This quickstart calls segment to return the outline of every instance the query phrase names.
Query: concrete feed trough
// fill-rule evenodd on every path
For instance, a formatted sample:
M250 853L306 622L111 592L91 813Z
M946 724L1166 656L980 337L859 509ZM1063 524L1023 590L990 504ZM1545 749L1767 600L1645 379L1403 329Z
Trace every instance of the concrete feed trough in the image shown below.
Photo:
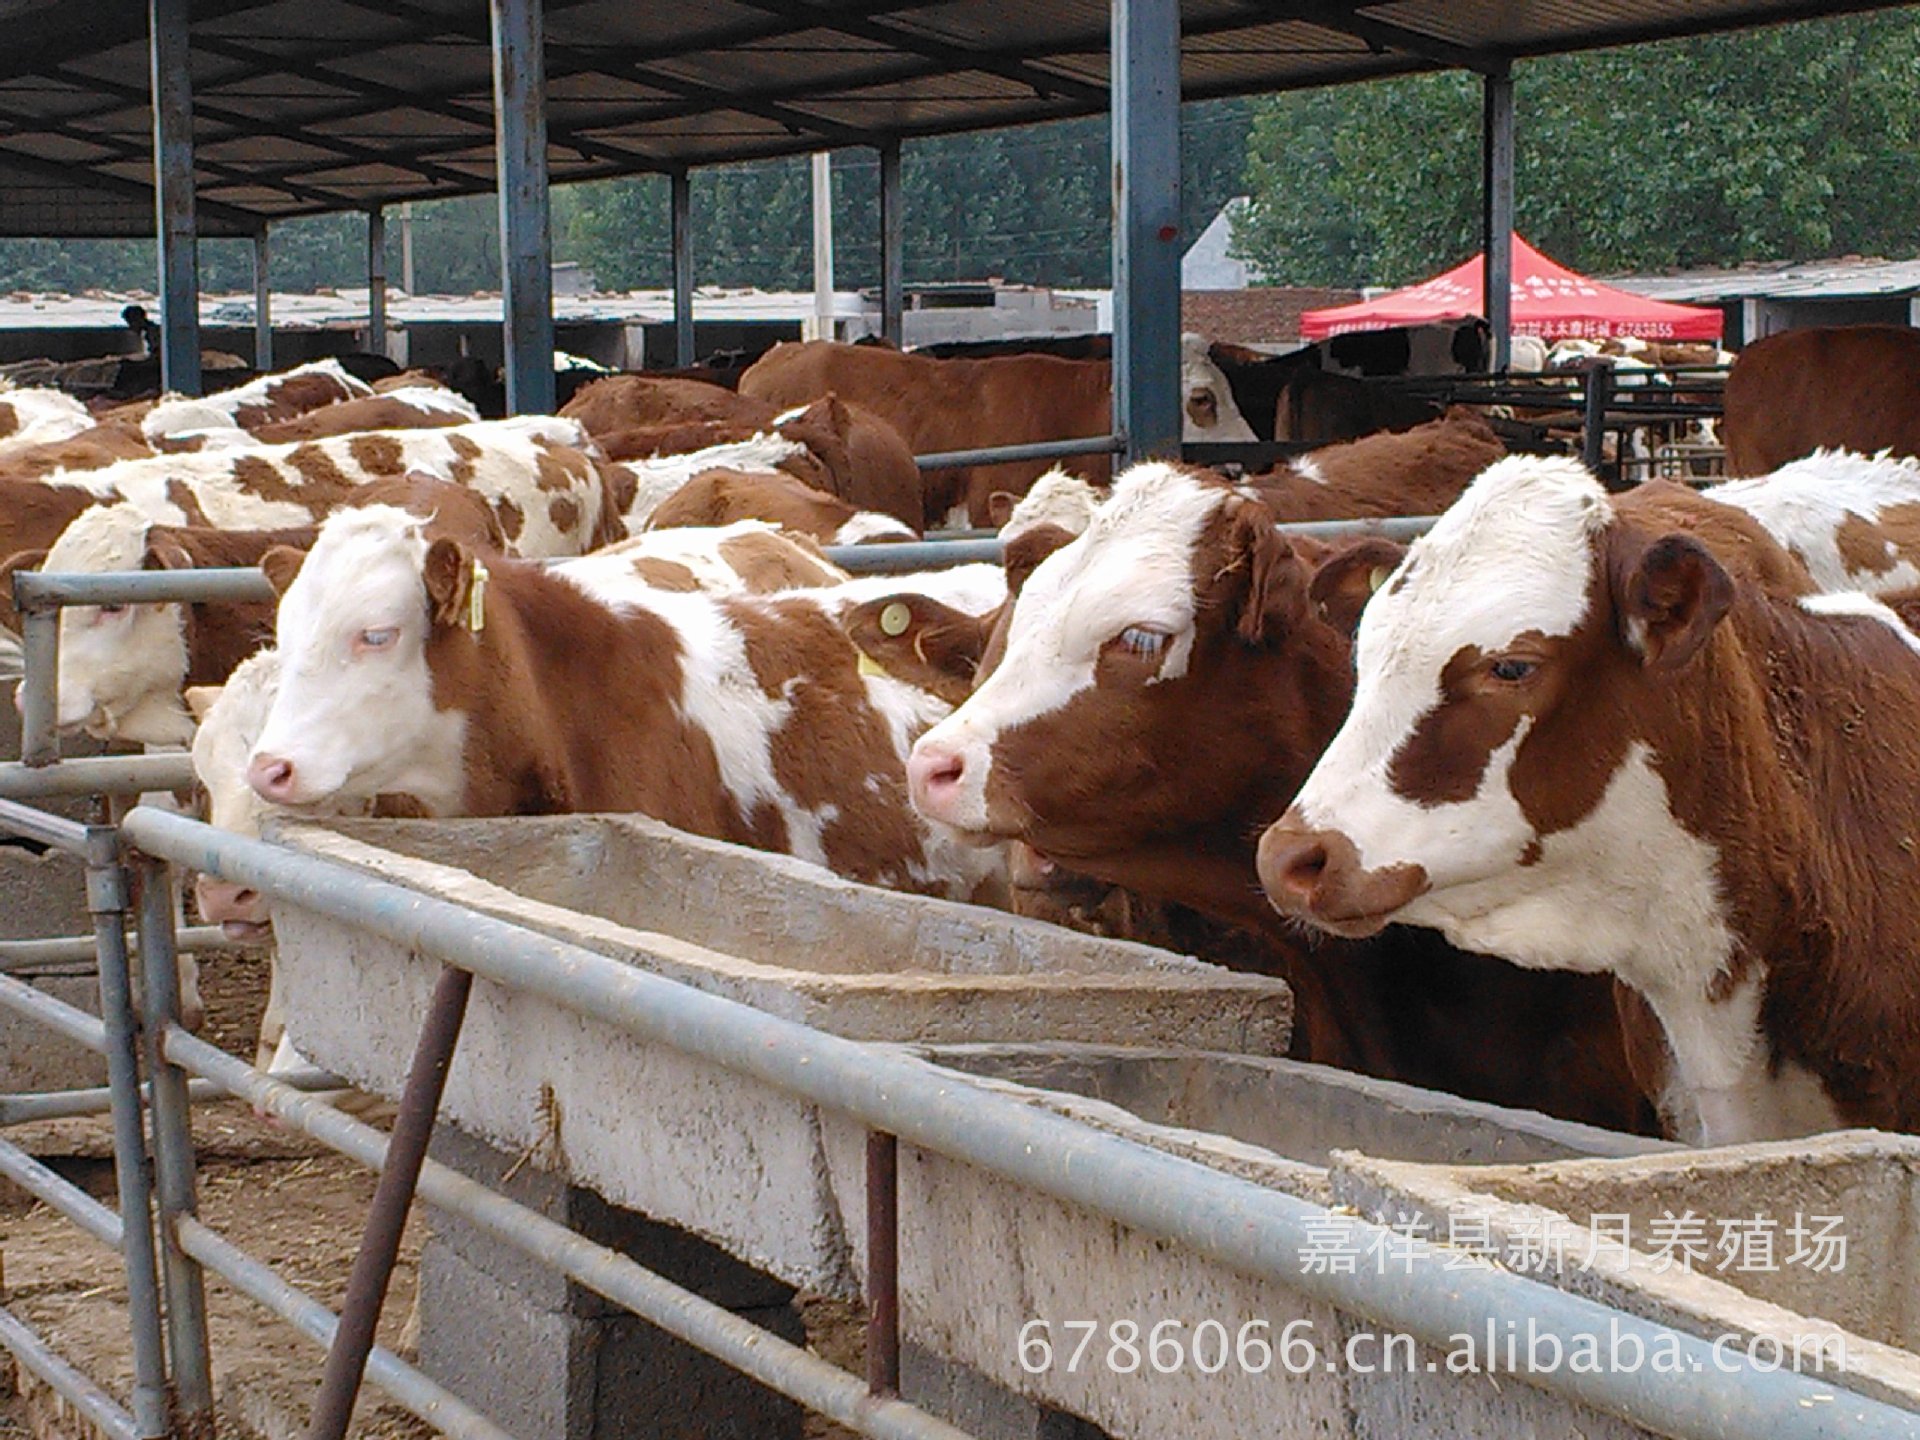
M1777 1142L1643 1156L1481 1168L1409 1164L1356 1155L1337 1156L1331 1178L1338 1197L1370 1215L1418 1216L1435 1233L1491 1251L1510 1267L1618 1308L1754 1355L1765 1365L1816 1373L1830 1383L1920 1411L1920 1139L1859 1130Z
M922 1042L1087 1040L1279 1054L1287 1044L1291 996L1280 980L1232 973L1142 946L1087 937L986 910L864 888L793 860L690 837L636 817L567 817L505 821L357 822L283 827L286 844L784 1016L856 1039ZM843 1293L852 1288L838 1211L827 1189L817 1118L807 1105L703 1062L484 982L476 986L442 1112L469 1132L598 1191L613 1203L687 1227L790 1283ZM437 966L396 946L284 904L274 914L291 1034L312 1059L376 1093L398 1094Z

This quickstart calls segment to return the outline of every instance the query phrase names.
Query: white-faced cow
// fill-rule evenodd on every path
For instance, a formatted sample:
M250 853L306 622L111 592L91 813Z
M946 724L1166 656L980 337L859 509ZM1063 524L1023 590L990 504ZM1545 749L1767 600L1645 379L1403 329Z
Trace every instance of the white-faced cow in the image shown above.
M1370 934L1393 919L1437 927L1457 943L1538 968L1613 974L1646 998L1671 1050L1663 1109L1680 1135L1713 1144L1795 1134L1843 1123L1911 1130L1920 1125L1920 860L1913 829L1920 807L1920 747L1909 719L1920 707L1920 660L1914 636L1884 607L1862 596L1785 596L1707 534L1637 513L1633 495L1614 499L1573 462L1519 456L1492 467L1405 558L1368 605L1359 627L1354 707L1284 818L1262 838L1259 866L1267 895L1288 914L1344 935Z
M863 881L968 898L1003 869L1000 856L957 843L919 821L907 801L903 760L913 739L946 710L935 698L886 677L864 675L833 613L805 593L754 598L635 591L618 603L526 562L484 562L464 545L426 536L418 521L396 510L374 507L333 517L283 591L277 623L281 686L248 766L249 784L270 803L298 806L353 804L383 793L411 794L433 815L638 811L700 834L790 853Z
M1323 615L1307 546L1290 543L1252 490L1178 467L1151 463L1126 472L1083 534L1039 561L1012 602L971 697L917 743L908 767L915 803L923 813L973 839L1025 842L1041 861L1197 909L1262 936L1269 967L1286 975L1299 992L1296 1055L1622 1128L1645 1122L1605 983L1578 977L1531 977L1403 930L1374 945L1310 948L1264 904L1253 862L1257 833L1284 811L1345 712L1352 685L1346 630ZM1490 1026L1527 1034L1539 1069L1483 1043ZM917 639L910 606L902 639Z

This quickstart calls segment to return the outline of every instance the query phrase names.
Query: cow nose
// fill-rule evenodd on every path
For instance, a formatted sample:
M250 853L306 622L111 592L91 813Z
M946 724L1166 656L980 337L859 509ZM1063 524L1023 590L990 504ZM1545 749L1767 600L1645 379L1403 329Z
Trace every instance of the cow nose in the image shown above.
M937 817L958 793L965 774L966 762L961 752L936 747L920 746L915 748L908 761L909 790L913 804L924 812Z
M1310 835L1275 834L1281 829L1275 825L1263 838L1258 850L1257 867L1262 884L1278 909L1295 912L1308 911L1328 865L1328 850L1323 840Z
M264 799L277 803L291 803L296 790L296 773L294 763L289 759L260 752L251 758L247 772L247 779L251 788Z
M264 925L268 919L267 909L259 892L255 889L202 874L196 877L195 894L197 908L203 921L248 933Z

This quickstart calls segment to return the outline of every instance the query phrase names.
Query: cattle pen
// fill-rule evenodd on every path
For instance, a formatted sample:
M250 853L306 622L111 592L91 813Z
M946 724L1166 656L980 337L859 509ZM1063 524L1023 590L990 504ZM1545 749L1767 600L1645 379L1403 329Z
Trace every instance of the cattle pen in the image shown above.
M0 831L83 872L92 934L0 941L0 1009L105 1060L107 1086L0 1094L0 1177L122 1259L130 1386L88 1372L28 1320L0 1273L0 1346L51 1402L35 1421L61 1436L206 1440L222 1402L205 1292L217 1280L327 1352L310 1440L347 1435L363 1382L460 1440L539 1440L639 1433L575 1408L579 1380L501 1361L500 1351L614 1335L612 1311L715 1361L665 1392L607 1389L607 1412L671 1411L677 1434L799 1436L787 1413L725 1409L724 1370L860 1434L910 1437L1339 1435L1920 1436L1910 1229L1920 1153L1899 1137L1844 1135L1717 1156L1709 1204L1733 1216L1778 1193L1886 1214L1830 1312L1790 1289L1706 1290L1657 1274L1464 1256L1452 1233L1483 1225L1523 1249L1540 1215L1593 1239L1592 1184L1640 1217L1697 1199L1689 1151L1280 1059L1290 1002L1280 986L1232 985L1139 946L1073 947L1029 921L968 922L953 906L825 889L795 868L607 816L435 828L430 822L290 823L267 842L237 838L137 801L193 782L183 755L62 756L55 720L60 610L67 606L269 599L258 571L14 576L24 646L21 759L0 763ZM195 243L216 234L253 243L259 361L270 356L270 226L299 214L367 213L369 331L384 329L384 212L395 203L490 192L500 197L508 397L518 413L552 409L549 183L667 173L677 355L693 360L692 170L737 159L862 146L880 157L881 314L897 339L904 293L902 146L924 136L1103 112L1112 115L1114 378L1108 434L917 457L922 470L984 460L1179 453L1179 102L1452 68L1477 77L1483 99L1482 208L1496 371L1507 357L1516 65L1534 56L1876 7L1876 0L1553 0L1549 3L1089 0L1053 7L879 3L605 6L573 0L440 0L320 7L279 0L155 0L87 7L1 0L0 233L158 236L162 374L169 389L200 390ZM380 1177L359 1260L338 1309L208 1219L192 1122L213 1100L241 1101ZM275 1073L239 1061L183 1024L180 956L223 948L217 930L183 926L172 899L186 869L251 886L283 905L318 1067ZM728 922L762 892L848 917L813 950L860 952L862 931L886 931L899 953L843 984ZM416 1200L435 1217L440 1308L427 1307L432 1359L373 1343L402 1222ZM865 1375L829 1362L710 1279L719 1262L753 1298L811 1288L858 1306ZM112 1206L6 1138L15 1125L75 1115L111 1124ZM708 897L707 930L594 907L602 856ZM998 541L978 537L832 553L847 568L899 569L1000 558ZM1138 1324L1134 1367L1071 1365L1067 1342L1090 1317ZM1668 1366L1578 1368L1510 1343L1523 1328L1567 1353L1632 1345ZM1589 458L1630 412L1596 370L1579 394ZM81 961L97 976L99 1015L34 987L33 970ZM1783 1337L1841 1331L1848 1351L1830 1373L1781 1368ZM386 1131L319 1097L346 1077L401 1102ZM1388 1331L1414 1364L1389 1376L1333 1362ZM1419 533L1416 519L1289 527L1315 536ZM1486 1332L1488 1365L1450 1372L1451 1341ZM460 1344L503 1314L524 1322L490 1353ZM512 1189L525 1170L558 1186L555 1206ZM72 798L99 805L92 822L51 813ZM563 1415L551 1430L524 1421L536 1401ZM1386 1222L1404 1208L1450 1239ZM670 1263L697 1242L703 1272Z
M99 1019L0 974L0 1005L79 1041L109 1059L109 1095L4 1096L0 1119L107 1109L114 1117L119 1210L106 1207L0 1138L0 1172L125 1258L137 1379L126 1409L10 1314L0 1310L0 1333L23 1367L68 1400L97 1432L130 1440L209 1433L214 1401L202 1276L210 1271L329 1350L328 1380L316 1405L313 1434L343 1435L364 1364L366 1380L446 1434L494 1440L513 1433L394 1353L370 1345L393 1243L415 1190L436 1212L453 1216L776 1391L864 1435L958 1437L968 1432L900 1399L903 1264L917 1329L928 1305L918 1252L936 1198L920 1184L901 1195L901 1151L958 1165L1000 1195L1027 1195L1190 1254L1290 1297L1302 1321L1326 1307L1430 1346L1494 1322L1544 1326L1568 1345L1631 1334L1638 1344L1676 1347L1684 1374L1576 1373L1522 1362L1513 1372L1531 1391L1501 1391L1500 1405L1679 1436L1920 1434L1920 1412L1813 1377L1743 1365L1728 1369L1705 1340L1495 1265L1461 1273L1445 1246L1398 1243L1406 1271L1319 1272L1306 1259L1336 1230L1357 1250L1394 1235L1325 1195L1294 1193L1117 1131L1111 1120L1038 1105L967 1069L980 1060L875 1047L650 972L540 931L318 854L233 836L141 805L114 825L79 824L19 802L64 792L130 795L187 778L184 756L58 758L46 702L58 629L29 619L26 739L34 759L0 766L0 829L57 850L86 866L104 1003ZM864 1381L424 1154L476 978L490 993L521 996L612 1028L644 1052L681 1056L826 1118L843 1165L853 1160L858 1269L869 1317ZM325 1074L267 1075L203 1042L180 1025L171 868L176 865L250 884L287 906L394 950L438 975L389 1136L302 1092L338 1083ZM344 1312L336 1316L197 1218L189 1108L196 1099L240 1098L382 1175ZM63 604L257 598L257 571L17 577L23 614L56 616ZM1491 1144L1490 1155L1648 1154L1645 1141L1619 1148L1596 1132L1553 1126L1442 1146L1449 1157ZM1439 1433L1486 1424L1485 1396L1400 1395L1384 1413L1422 1416ZM762 1232L765 1220L678 1215L781 1274L797 1262ZM9 969L86 941L5 951ZM1454 1123L1500 1131L1510 1121L1467 1113ZM1110 1420L1112 1397L1079 1397L1078 1405ZM1367 524L1300 527L1318 534L1378 529ZM1387 522L1410 537L1428 522Z

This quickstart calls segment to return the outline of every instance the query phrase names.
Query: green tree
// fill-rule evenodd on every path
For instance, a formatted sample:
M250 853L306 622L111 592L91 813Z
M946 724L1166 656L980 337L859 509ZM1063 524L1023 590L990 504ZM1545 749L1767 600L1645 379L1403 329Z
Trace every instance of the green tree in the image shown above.
M1515 68L1517 224L1536 244L1577 269L1663 268L1858 251L1901 257L1920 248L1912 223L1920 193L1914 107L1920 78L1920 17L1891 12L1530 62ZM1470 76L1445 74L1269 98L1256 106L1246 177L1255 203L1236 231L1235 248L1277 282L1312 284L1406 283L1478 249L1480 84Z

